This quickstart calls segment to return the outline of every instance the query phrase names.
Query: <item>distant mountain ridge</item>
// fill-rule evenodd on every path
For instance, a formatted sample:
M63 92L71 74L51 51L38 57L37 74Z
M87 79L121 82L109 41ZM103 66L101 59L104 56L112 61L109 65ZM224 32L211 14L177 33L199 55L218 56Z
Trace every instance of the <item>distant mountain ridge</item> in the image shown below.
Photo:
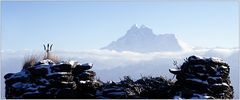
M121 37L116 41L111 42L110 44L100 49L116 50L117 51L130 51L146 53L147 52L163 52L168 51L172 52L177 51L182 51L191 48L190 46L183 42L178 40L174 34L161 34L157 35L153 33L152 29L149 28L143 25L139 27L136 26L138 25L133 25L127 32L123 37Z

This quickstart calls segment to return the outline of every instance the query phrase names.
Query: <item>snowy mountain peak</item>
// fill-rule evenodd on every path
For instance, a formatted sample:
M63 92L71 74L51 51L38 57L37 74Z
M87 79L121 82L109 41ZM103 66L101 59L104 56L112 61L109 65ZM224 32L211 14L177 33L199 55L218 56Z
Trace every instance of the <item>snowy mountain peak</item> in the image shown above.
M135 25L132 25L131 29L138 29L138 25L137 24L133 24Z
M163 34L155 35L152 30L144 25L142 25L139 27L135 24L130 28L124 36L120 38L116 41L114 41L107 46L100 49L106 49L120 51L128 51L141 52L145 53L147 52L151 52L174 51L181 51L185 50L186 44L187 43L179 42L178 40L174 34ZM180 45L183 44L184 44L184 46Z
M139 28L139 26L135 24L136 25L134 25L128 30L126 35L124 36L131 36L129 37L136 36L155 36L155 35L152 30L152 29L149 28L144 25L141 25Z
M144 28L148 28L144 25L142 25L134 24L134 26L133 24L131 28L135 29Z
M141 25L140 29L141 28L148 28L144 25Z

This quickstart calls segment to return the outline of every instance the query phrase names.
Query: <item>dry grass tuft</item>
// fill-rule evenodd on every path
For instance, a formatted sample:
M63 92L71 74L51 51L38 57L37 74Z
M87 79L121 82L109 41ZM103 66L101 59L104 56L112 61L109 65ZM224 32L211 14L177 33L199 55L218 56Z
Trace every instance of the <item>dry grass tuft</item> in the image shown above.
M23 69L26 69L32 67L39 61L40 61L41 56L39 55L28 55L30 56L25 56L24 58ZM44 55L43 60L47 59L51 60L55 63L56 63L60 62L60 58L57 56L52 54L48 56L50 57L48 59L46 55Z
M26 69L31 67L35 65L33 64L36 64L39 58L39 56L35 55L29 55L31 56L26 56L24 59L23 69Z

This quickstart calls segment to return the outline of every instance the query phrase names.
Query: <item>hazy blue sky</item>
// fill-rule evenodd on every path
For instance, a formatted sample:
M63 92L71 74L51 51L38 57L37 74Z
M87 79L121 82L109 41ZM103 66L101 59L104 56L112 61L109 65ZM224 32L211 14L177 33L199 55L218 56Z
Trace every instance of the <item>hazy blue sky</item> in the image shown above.
M38 49L42 49L42 44L50 42L55 44L54 49L61 50L72 50L76 51L81 50L98 49L106 45L124 35L129 28L134 24L143 24L153 29L155 34L172 33L191 45L205 47L238 47L239 31L239 5L236 0L232 0L220 2L211 2L204 0L204 2L189 2L185 1L179 2L166 2L168 1L148 2L144 1L140 2L64 2L2 2L1 10L2 22L2 34L1 39L2 45L2 49L6 50L9 49L13 50L32 49L36 50Z

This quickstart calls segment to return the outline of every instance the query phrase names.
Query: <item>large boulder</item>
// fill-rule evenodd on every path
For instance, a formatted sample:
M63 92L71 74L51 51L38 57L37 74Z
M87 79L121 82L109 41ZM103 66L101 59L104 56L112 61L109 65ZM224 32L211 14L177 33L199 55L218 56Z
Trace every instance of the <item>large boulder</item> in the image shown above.
M79 64L78 62L74 61L70 61L55 63L49 59L45 59L45 60L40 61L35 64L33 66L22 69L20 72L16 73L9 73L4 76L6 85L6 96L4 96L8 99L20 99L27 98L31 99L44 98L52 99L63 98L82 98L84 95L84 98L94 98L95 96L96 88L100 85L96 85L100 83L95 79L95 77L96 73L90 70L92 68L92 64ZM81 93L80 95L75 93Z
M233 87L231 86L231 82L229 77L230 67L225 61L220 58L213 57L207 58L202 57L198 56L190 56L182 65L180 68L170 69L169 71L174 74L176 75L177 81L175 82L174 89L173 90L175 94L175 98L183 98L188 99L192 98L205 99L213 98L218 99L232 99L233 97Z

